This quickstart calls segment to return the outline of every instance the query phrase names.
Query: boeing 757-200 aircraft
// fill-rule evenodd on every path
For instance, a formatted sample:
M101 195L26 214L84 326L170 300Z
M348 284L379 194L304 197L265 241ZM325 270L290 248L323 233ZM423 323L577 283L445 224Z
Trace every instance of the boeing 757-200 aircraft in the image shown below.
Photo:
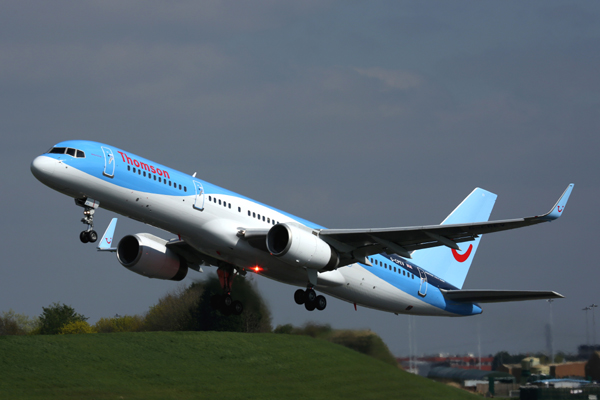
M109 145L88 141L64 141L33 160L31 170L37 179L54 190L74 198L76 205L84 208L82 221L88 228L80 233L81 242L96 242L99 236L93 229L94 212L100 207L170 232L175 237L169 240L145 233L124 236L115 248L111 246L117 219L112 220L98 246L98 250L116 252L118 260L127 269L150 278L181 281L190 269L201 271L201 266L215 266L224 292L214 303L224 314L240 314L243 309L242 303L232 298L232 278L237 274L255 273L277 281L300 287L294 294L294 301L310 311L326 309L326 299L318 291L357 305L394 313L437 316L468 316L482 313L479 303L557 298L562 296L554 291L518 291L461 289L476 251L482 234L518 228L554 220L560 217L574 186L570 184L552 209L544 215L508 220L488 221L497 196L480 188L474 189L440 225L367 229L328 229L199 179Z

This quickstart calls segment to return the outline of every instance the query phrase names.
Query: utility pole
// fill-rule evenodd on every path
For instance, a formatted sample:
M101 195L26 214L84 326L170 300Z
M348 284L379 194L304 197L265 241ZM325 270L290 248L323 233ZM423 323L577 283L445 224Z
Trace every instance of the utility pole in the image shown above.
M596 351L596 336L595 317L595 308L597 308L599 306L595 304L591 304L589 307L592 309L593 321L593 343L594 351Z
M592 309L590 307L586 307L581 310L585 311L586 319L586 344L589 350L590 343L589 338L589 326L588 311Z
M550 363L553 364L554 362L554 353L553 332L553 311L552 304L554 300L552 299L548 299L547 301L549 304L549 311L550 309L549 316L550 336Z

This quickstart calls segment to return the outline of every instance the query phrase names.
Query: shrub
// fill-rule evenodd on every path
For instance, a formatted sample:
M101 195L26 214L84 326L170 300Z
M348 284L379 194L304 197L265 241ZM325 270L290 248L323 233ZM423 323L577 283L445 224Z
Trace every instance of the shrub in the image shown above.
M97 332L85 321L77 320L68 323L62 326L59 330L58 334L80 334L93 333Z
M58 334L61 328L65 325L75 321L86 321L88 318L80 314L76 313L72 307L64 304L54 303L48 307L42 307L43 311L39 318L39 322L40 334Z
M304 335L326 340L341 345L370 356L395 366L397 366L397 361L381 338L376 334L370 331L346 330L333 330L329 324L322 325L312 322L308 322L302 327L298 328L288 324L279 326L273 331L276 333Z
M394 356L390 352L388 347L378 335L370 331L340 330L342 331L336 331L331 335L329 339L331 342L339 344L380 360L392 365L397 366L397 362Z
M93 326L97 333L102 333L125 332L137 332L142 330L144 322L144 319L140 316L137 315L131 316L124 315L126 316L119 316L111 318L102 318Z
M279 334L293 334L295 329L293 325L291 324L286 324L284 325L279 325L275 328L273 332Z

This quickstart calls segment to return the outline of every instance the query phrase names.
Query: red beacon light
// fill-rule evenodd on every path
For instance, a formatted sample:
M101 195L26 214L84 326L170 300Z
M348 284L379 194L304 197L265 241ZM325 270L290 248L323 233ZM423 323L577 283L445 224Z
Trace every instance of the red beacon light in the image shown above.
M263 269L263 268L257 265L254 266L250 268L252 272L258 273L264 270Z

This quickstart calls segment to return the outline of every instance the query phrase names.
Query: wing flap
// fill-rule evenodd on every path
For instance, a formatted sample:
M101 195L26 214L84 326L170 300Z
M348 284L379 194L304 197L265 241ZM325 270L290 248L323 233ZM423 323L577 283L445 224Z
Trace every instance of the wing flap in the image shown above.
M545 299L564 298L561 294L553 291L529 291L507 290L448 290L440 289L443 295L446 299L458 302L481 303L509 302L514 301L539 300Z

